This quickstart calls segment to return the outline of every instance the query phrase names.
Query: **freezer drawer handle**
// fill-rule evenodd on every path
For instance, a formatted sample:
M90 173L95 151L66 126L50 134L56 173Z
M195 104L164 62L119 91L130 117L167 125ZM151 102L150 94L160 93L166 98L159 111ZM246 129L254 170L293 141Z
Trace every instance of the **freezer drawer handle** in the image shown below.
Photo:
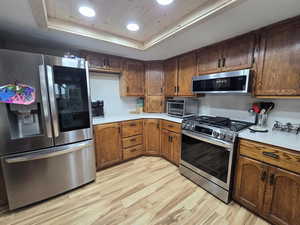
M63 150L55 152L52 152L44 154L38 154L31 156L23 157L7 158L5 161L5 162L10 164L14 163L27 162L36 160L45 159L53 157L62 155L67 154L81 150L86 148L92 146L92 144L86 144L84 145L80 145L82 146L75 147L71 149Z

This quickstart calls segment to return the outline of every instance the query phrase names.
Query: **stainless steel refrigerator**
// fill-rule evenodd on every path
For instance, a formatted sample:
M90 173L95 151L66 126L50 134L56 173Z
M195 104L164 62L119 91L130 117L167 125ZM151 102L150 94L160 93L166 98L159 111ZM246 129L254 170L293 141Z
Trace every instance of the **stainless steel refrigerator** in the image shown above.
M34 88L36 99L31 105L0 103L0 153L2 170L10 209L16 209L54 196L95 180L96 171L95 166L95 157L93 143L92 125L88 69L86 60L81 59L71 59L0 49L0 86L11 84L24 84Z

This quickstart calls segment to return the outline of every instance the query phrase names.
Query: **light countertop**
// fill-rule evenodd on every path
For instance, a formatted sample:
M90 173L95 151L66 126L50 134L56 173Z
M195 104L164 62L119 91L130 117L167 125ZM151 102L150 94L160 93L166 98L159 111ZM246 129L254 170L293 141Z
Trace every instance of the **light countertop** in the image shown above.
M272 145L289 149L297 151L300 151L300 136L293 133L289 133L278 131L272 131L272 128L269 128L269 133L251 133L250 130L246 129L240 132L239 133L239 138L241 138L254 141ZM183 119L168 116L167 114L155 113L144 113L140 114L131 114L117 115L102 117L97 117L93 118L93 125L96 125L109 123L125 121L139 119L162 119L174 122L181 123Z
M247 139L250 140L263 143L272 145L289 149L297 151L300 151L300 134L296 135L295 133L290 133L278 131L273 131L272 128L268 128L269 132L267 133L251 133L249 129L246 129L240 132L239 133L239 138Z
M182 121L182 119L174 117L171 117L166 114L158 113L143 113L141 114L130 114L116 115L101 117L94 117L93 120L93 125L96 125L109 123L118 122L130 120L141 119L162 119L174 122L181 123Z

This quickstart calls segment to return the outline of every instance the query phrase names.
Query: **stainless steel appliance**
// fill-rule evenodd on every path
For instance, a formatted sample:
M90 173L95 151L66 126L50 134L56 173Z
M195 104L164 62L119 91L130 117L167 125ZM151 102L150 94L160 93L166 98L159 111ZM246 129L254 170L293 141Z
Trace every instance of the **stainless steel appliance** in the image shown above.
M92 123L89 84L89 77L87 63L82 59L63 58L8 50L0 50L0 86L17 83L29 85L35 89L36 99L32 105L21 105L0 103L0 109L1 121L0 126L1 144L0 152L1 162L7 193L9 208L14 209L51 197L95 180L95 166L94 149L92 139Z
M190 179L200 186L226 203L230 203L233 169L233 161L235 154L235 144L238 131L252 125L251 123L240 121L234 121L227 118L217 117L199 116L201 117L194 117L183 120L182 129L182 145L181 160L179 169L181 174Z
M171 99L167 101L167 114L170 116L182 118L198 115L199 107L199 103L198 99L185 99L175 100Z
M221 93L246 93L250 92L251 80L250 78L251 74L251 70L247 69L243 70L240 70L228 72L225 72L213 74L197 76L193 77L193 92L196 93L212 93L216 94Z

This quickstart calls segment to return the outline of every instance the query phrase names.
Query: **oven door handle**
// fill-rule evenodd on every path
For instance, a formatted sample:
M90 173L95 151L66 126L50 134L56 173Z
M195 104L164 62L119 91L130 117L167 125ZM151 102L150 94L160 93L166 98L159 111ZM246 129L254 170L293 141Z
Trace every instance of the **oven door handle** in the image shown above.
M210 138L200 134L195 134L191 132L183 130L182 133L183 134L187 136L195 139L198 140L215 145L226 148L227 151L232 151L234 145L232 144L230 144L220 140L216 140L212 138Z

